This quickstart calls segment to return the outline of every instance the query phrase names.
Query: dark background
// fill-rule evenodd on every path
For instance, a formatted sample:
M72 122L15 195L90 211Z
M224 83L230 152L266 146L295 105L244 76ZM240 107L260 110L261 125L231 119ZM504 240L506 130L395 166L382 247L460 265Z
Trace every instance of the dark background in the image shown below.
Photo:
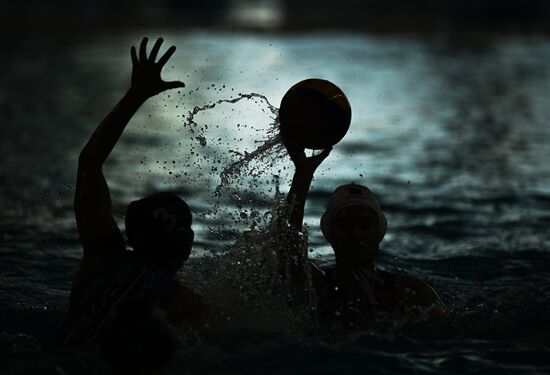
M81 1L61 0L51 1L30 0L26 1L5 1L0 7L0 27L4 32L84 30L102 28L158 27L179 28L202 26L212 26L228 28L245 28L285 30L296 30L316 28L331 28L383 32L427 32L480 31L503 32L532 32L549 31L550 2L542 0L414 0L342 0L338 1L290 0L241 1L237 0L210 0L194 1L160 0L149 1L139 0L117 0ZM283 17L276 23L248 22L232 17L229 11L237 7L249 9L277 8ZM255 17L252 11L249 15L249 21Z
M212 206L202 179L176 179L158 165L178 163L178 170L208 171L226 146L208 135L208 149L178 130L189 109L241 93L257 92L267 96L275 106L291 84L310 76L337 81L351 100L354 115L351 131L317 173L306 206L311 246L317 252L327 246L317 225L333 187L353 181L369 184L378 195L391 223L379 262L384 269L413 274L433 286L454 313L438 326L414 328L377 326L365 331L327 336L324 331L305 339L266 334L259 341L253 337L294 323L278 317L276 304L251 294L250 301L270 310L270 314L241 314L248 330L224 336L221 344L198 345L179 355L171 373L242 374L350 373L379 374L549 373L550 260L550 171L546 162L550 159L550 72L550 1L489 0L382 0L149 1L25 1L0 1L0 224L0 374L94 374L107 372L89 358L48 349L66 312L71 281L82 254L73 214L74 181L78 155L86 140L130 84L129 47L144 36L162 36L179 48L164 71L168 79L182 79L189 88L180 95L154 97L138 112L107 163L106 170L117 219L122 222L127 202L163 188L167 180L202 214ZM218 257L192 264L182 278L207 291L247 272L219 273ZM195 248L215 249L243 231L236 224L225 232L207 230L215 215L197 219ZM242 111L245 123L257 126L255 114L268 106L249 101L241 107L219 106L196 121L223 125L232 108ZM191 168L188 150L176 143L183 138L208 157L203 168ZM225 199L221 204L229 213L241 211L233 200Z

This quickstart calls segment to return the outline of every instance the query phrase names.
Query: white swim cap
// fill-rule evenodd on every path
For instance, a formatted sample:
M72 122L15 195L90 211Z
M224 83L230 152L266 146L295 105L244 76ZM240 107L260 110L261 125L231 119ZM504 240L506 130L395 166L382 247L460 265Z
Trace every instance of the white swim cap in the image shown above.
M361 206L370 208L375 212L378 218L379 222L381 236L380 241L383 239L387 229L387 219L382 211L378 200L372 191L365 186L352 183L345 185L339 186L333 193L328 204L325 212L321 218L321 229L323 234L327 241L331 242L331 221L337 212L343 208L353 206Z

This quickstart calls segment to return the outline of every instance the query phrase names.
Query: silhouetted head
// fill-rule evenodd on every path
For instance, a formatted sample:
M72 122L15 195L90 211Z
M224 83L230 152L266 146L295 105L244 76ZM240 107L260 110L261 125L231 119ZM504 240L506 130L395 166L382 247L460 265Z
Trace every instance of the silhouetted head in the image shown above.
M387 227L387 222L376 196L365 186L353 184L339 186L333 193L327 206L326 210L321 219L321 228L324 236L332 246L337 260L356 265L371 263L378 252L379 244L385 235Z
M127 209L126 219L126 229L129 242L136 252L140 253L149 264L160 267L179 268L190 255L194 234L191 228L192 214L187 204L179 197L170 193L158 193L130 203Z
M111 365L115 374L120 375L130 374L134 375L159 373L171 360L175 352L177 342L175 333L167 321L162 310L144 297L134 296L126 299L113 310L109 320L106 325L99 341L101 351L106 362Z

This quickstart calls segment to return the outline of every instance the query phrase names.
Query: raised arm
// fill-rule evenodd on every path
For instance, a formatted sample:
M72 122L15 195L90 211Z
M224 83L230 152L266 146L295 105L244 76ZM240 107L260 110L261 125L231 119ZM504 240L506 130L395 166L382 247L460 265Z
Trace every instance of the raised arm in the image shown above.
M163 81L161 77L162 68L174 52L175 46L170 47L162 57L155 63L156 58L163 40L159 38L153 47L148 58L146 53L147 37L141 41L138 58L135 47L131 47L132 71L131 86L123 97L97 128L81 152L78 163L77 181L74 205L76 220L84 251L84 256L97 255L104 251L124 249L124 242L121 234L113 217L112 210L110 192L102 171L102 167L129 121L142 104L149 98L166 90L185 86L182 82L177 81L169 82Z
M289 155L295 166L295 172L290 190L286 200L285 210L279 218L287 221L289 225L276 225L278 240L271 249L277 256L277 273L282 282L292 286L288 295L289 307L304 311L304 306L312 306L310 266L307 257L307 248L306 238L299 233L302 229L305 203L315 170L329 154L332 149L326 149L316 156L306 157L304 149L292 143L281 134Z
M283 141L290 157L295 166L295 171L290 189L286 201L290 211L288 217L289 223L295 230L302 231L305 204L308 193L313 177L315 171L322 162L331 152L332 148L325 149L317 155L310 157L306 157L305 153L303 148L292 143L283 136Z

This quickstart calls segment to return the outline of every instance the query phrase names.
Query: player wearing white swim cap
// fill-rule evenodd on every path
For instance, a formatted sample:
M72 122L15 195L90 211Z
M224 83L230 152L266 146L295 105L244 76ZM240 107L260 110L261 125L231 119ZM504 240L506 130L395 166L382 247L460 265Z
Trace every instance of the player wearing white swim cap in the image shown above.
M414 277L380 270L375 265L375 259L389 224L377 198L371 190L365 186L352 183L340 186L333 192L321 220L321 231L334 250L336 266L320 269L312 264L313 285L317 293L319 317L324 323L337 321L350 327L363 321L368 321L381 314L394 317L396 313L413 317L424 317L445 314L447 309L435 291L422 281ZM331 150L326 150L316 156L306 158L303 151L285 139L285 145L296 168L294 176L287 200L290 208L289 223L295 230L301 231L306 198L315 170L328 155Z

